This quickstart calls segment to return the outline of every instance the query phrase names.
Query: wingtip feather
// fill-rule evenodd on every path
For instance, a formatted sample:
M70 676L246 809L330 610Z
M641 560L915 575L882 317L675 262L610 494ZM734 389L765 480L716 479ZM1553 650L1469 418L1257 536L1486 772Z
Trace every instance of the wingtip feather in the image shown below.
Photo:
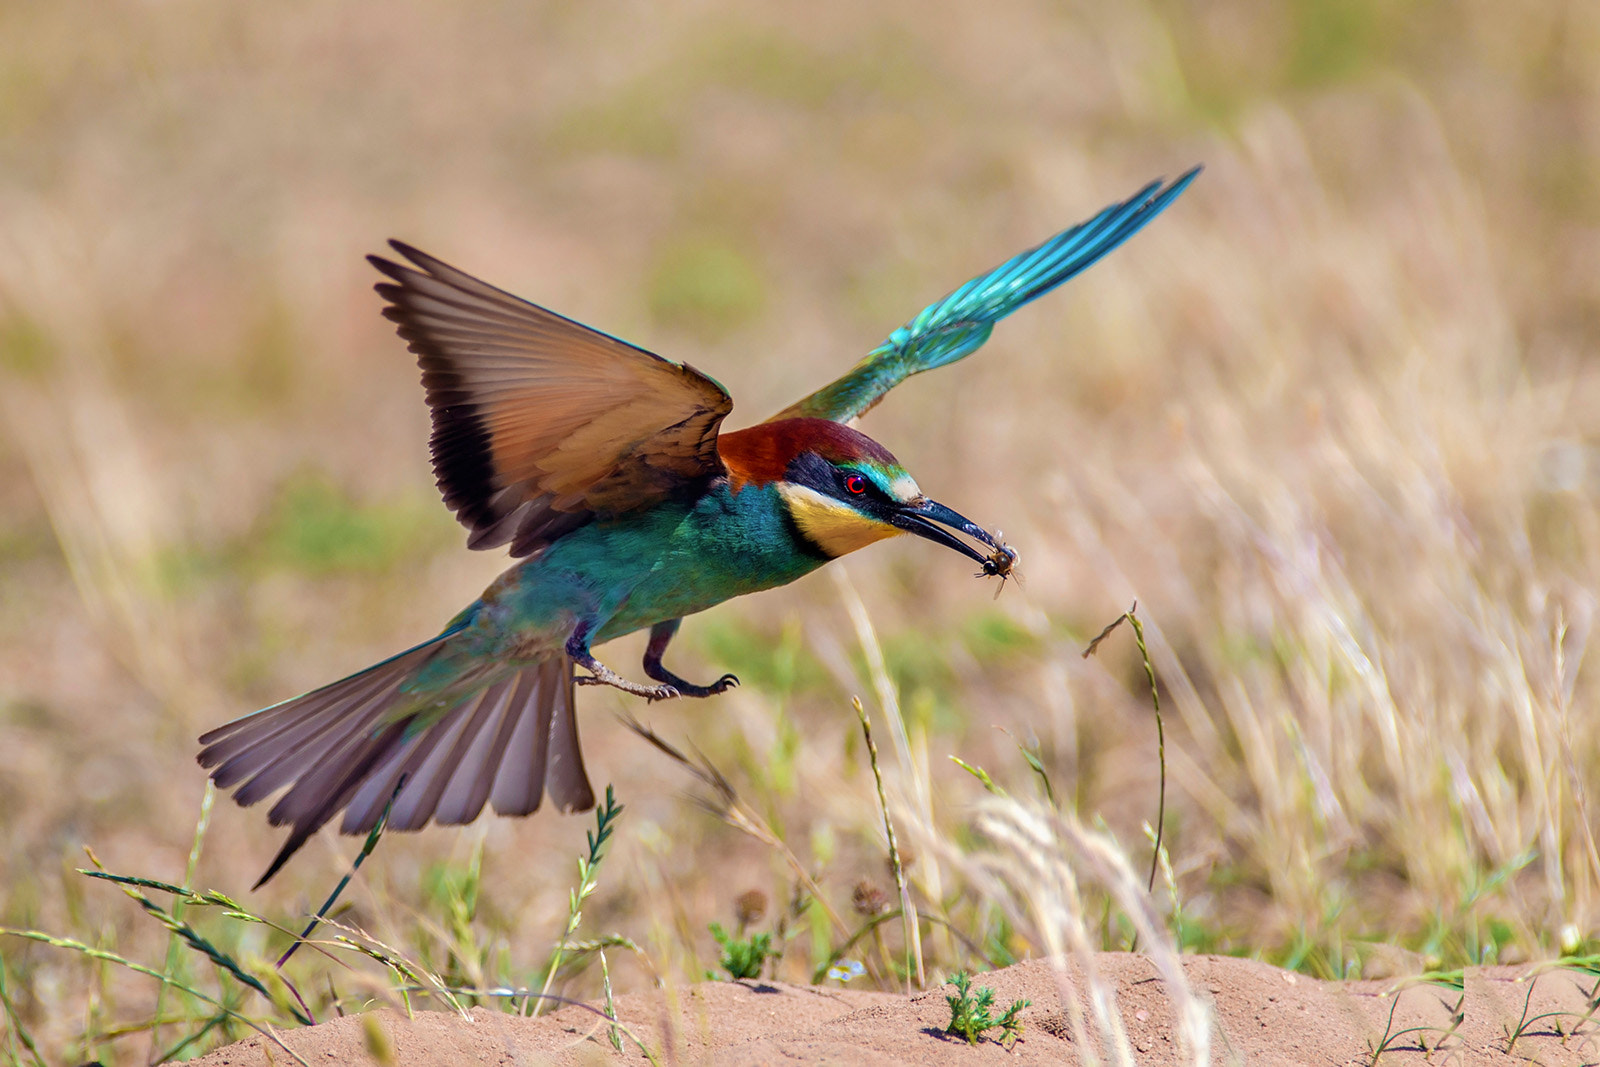
M810 415L846 423L873 408L889 390L914 374L961 360L983 344L995 322L1076 276L1123 243L1166 209L1200 174L1204 165L1195 165L1170 183L1163 178L1149 183L1130 196L957 287L940 300L926 306L848 373L771 417L768 422Z
M393 279L393 282L376 282L373 288L387 299L393 299L393 294L401 291L401 285L396 283L403 283L406 275L410 269L389 259L370 253L366 258L369 264L386 277Z
M399 831L419 829L428 823L457 824L476 818L489 801L502 814L524 814L537 810L544 795L561 811L587 810L595 799L583 766L574 713L570 660L556 652L462 700L449 715L412 736L405 720L390 721L382 730L370 732L353 723L354 730L307 761L296 760L293 773L277 785L292 784L267 815L270 825L288 825L291 831L254 888L268 883L314 834L343 810L346 814L343 833L367 832L385 808L390 809L389 828ZM377 699L369 693L351 707L335 706L329 710L369 722ZM405 654L388 662L398 668Z
M396 238L388 238L387 243L392 250L417 266L426 268L423 260L429 260L433 258L411 244Z

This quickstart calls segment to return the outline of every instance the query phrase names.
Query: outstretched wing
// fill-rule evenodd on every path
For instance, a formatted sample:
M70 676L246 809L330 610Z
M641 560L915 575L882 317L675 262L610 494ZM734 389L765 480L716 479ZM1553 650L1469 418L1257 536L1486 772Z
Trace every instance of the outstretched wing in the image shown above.
M771 421L799 417L816 417L845 422L859 417L879 402L888 391L912 375L958 361L982 346L1000 319L1080 273L1137 232L1181 194L1202 168L1195 167L1170 184L1154 181L1126 201L1108 207L1090 220L1068 229L969 282L923 310L905 326L897 330L847 374L773 416Z
M418 269L372 255L368 260L391 280L375 287L390 304L384 311L417 356L432 417L431 450L435 475L446 504L471 531L468 546L480 550L510 543L513 556L527 556L594 518L647 507L724 471L716 449L718 427L733 405L728 393L712 378L499 290L399 241L390 246Z

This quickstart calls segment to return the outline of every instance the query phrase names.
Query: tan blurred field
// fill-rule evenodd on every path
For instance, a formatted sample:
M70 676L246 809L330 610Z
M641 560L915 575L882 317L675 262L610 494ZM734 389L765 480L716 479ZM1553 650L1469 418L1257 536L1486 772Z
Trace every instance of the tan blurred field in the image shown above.
M1085 661L1086 641L1137 598L1165 710L1171 881L1153 900L1178 948L1254 955L1321 976L1371 977L1600 951L1600 683L1588 662L1600 565L1600 8L1584 3L1211 2L886 4L63 4L13 0L0 10L0 926L50 931L166 970L168 933L113 887L78 876L87 844L111 870L182 883L204 789L193 740L204 728L345 674L436 632L506 561L470 551L432 488L416 367L379 312L364 254L399 236L517 293L714 374L737 399L730 426L758 420L838 373L931 299L1154 178L1205 163L1202 178L1161 219L1079 280L1005 321L978 357L908 384L864 420L931 492L1018 546L1027 584L998 596L950 554L920 543L881 544L800 583L690 620L678 656L691 678L732 669L746 685L714 701L657 705L586 689L582 722L592 777L627 805L579 934L631 938L606 957L618 990L702 978L718 961L707 923L735 924L735 896L759 889L785 951L775 973L800 982L861 924L850 899L863 879L892 896L877 798L850 697L872 713L918 907L949 922L921 928L929 976L1057 948L1046 890L1058 876L1093 947L1126 948L1135 930L1117 889L1067 876L975 816L984 788L945 757L955 753L1031 803L1037 779L1009 736L1036 747L1070 824L1118 842L1142 880L1156 808L1156 732L1142 666L1126 629ZM346 895L344 918L460 985L539 986L593 818L545 816L385 838ZM156 982L81 953L5 937L0 1056L30 1063L24 1031L44 1056L141 1063L200 1027L211 1008L169 992L155 1042ZM267 890L246 895L279 841L262 812L217 799L192 881L296 926L347 869L358 843L320 836ZM696 802L690 777L615 721L623 709L707 755L818 884L829 907L784 908L806 896L784 856ZM319 1015L393 993L378 965L301 954L293 975ZM204 929L266 972L284 937L212 914ZM182 974L252 1017L272 1006L178 951ZM587 954L555 986L595 998L601 970ZM638 639L607 656L637 676ZM230 1021L188 1050L247 1032Z

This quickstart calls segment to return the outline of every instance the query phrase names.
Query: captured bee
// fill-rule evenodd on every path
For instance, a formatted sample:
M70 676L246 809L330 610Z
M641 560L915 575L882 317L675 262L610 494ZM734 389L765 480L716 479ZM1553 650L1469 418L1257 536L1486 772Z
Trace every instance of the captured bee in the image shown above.
M998 576L1003 580L995 595L997 599L1007 580L1014 577L1021 583L1021 574L1015 570L1019 557L1019 552L1003 541L1003 534L997 530L995 536L996 548L984 560L982 572L977 577Z

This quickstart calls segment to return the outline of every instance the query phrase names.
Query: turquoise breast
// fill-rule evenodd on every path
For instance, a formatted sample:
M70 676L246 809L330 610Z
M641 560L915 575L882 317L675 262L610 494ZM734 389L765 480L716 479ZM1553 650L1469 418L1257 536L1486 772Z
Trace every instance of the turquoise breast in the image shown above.
M481 619L502 633L550 628L565 630L586 616L597 623L594 645L662 621L697 613L733 597L786 584L821 566L827 559L798 537L773 486L747 486L736 493L723 483L693 501L665 503L635 515L590 524L560 539L544 553L512 570L487 593Z

